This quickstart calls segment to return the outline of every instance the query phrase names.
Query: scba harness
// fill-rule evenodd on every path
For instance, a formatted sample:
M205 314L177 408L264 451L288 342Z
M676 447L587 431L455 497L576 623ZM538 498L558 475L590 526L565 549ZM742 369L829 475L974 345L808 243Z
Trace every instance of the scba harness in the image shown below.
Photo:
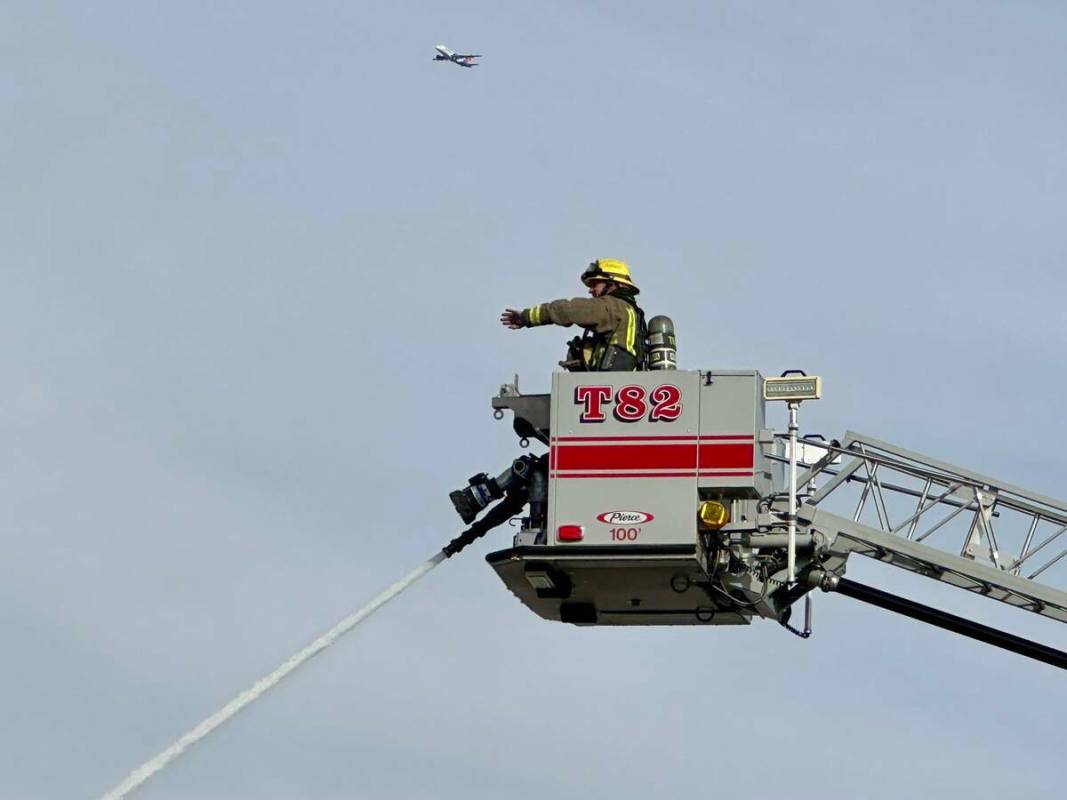
M626 303L627 322L625 327L606 335L587 328L582 337L576 337L569 342L567 358L559 364L570 371L596 372L601 371L632 371L645 369L647 329L644 313L630 293L618 289L612 296Z

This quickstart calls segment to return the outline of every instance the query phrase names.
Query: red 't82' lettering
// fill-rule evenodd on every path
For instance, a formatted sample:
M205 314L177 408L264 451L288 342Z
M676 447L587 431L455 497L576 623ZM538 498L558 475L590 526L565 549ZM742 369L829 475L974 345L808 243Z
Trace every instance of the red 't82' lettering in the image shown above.
M667 384L656 387L650 394L650 398L654 406L649 417L649 421L674 421L680 417L682 410L680 401L681 395L680 389L674 385Z
M614 410L614 416L619 420L625 422L634 422L643 418L647 410L647 404L645 400L645 391L643 387L636 385L628 385L619 389L616 395L616 404Z
M605 402L609 401L612 395L612 387L600 385L584 385L575 387L575 403L585 405L580 417L581 422L602 422L607 418L602 407Z
M613 388L605 385L584 385L575 387L574 402L583 406L579 422L602 422L606 420L604 405L612 400ZM628 385L620 388L614 395L614 417L621 422L636 422L644 418L649 406L644 387L637 385ZM647 396L653 405L648 417L650 422L678 420L682 413L681 392L679 387L669 384L663 384L652 389Z

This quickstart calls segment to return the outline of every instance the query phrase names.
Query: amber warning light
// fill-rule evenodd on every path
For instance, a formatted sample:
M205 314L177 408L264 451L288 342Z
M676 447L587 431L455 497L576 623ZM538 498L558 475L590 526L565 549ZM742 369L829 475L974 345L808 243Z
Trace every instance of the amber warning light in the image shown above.
M709 530L718 530L725 526L730 520L730 516L728 508L723 504L717 501L704 501L698 509L698 519L702 528Z

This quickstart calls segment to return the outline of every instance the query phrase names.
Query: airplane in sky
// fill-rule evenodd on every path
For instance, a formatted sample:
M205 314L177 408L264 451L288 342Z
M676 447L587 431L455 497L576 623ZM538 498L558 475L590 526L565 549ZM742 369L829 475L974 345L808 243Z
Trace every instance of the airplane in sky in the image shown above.
M473 60L482 57L477 54L456 54L444 45L437 45L435 48L438 54L434 58L435 61L450 61L460 66L469 68L479 65Z

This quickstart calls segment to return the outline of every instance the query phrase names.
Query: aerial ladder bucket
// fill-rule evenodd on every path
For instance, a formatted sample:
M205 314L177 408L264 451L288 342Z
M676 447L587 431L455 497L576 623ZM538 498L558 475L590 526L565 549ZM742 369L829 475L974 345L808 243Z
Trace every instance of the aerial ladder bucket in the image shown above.
M848 558L857 553L1052 619L1067 623L1067 503L850 431L840 441L799 435L799 403L820 397L821 380L801 373L766 379L757 371L556 372L549 394L521 394L516 383L505 385L491 403L498 419L509 410L523 446L538 440L547 452L523 458L535 468L522 479L530 486L530 508L509 548L488 554L487 561L521 603L545 619L583 625L745 625L758 618L772 619L802 635L810 633L810 593L816 589L838 592L1060 666L1067 666L1065 654L845 579ZM767 401L784 400L789 406L789 430L781 434L766 426ZM492 483L482 475L452 495L494 497ZM808 602L803 632L789 624L797 600Z

